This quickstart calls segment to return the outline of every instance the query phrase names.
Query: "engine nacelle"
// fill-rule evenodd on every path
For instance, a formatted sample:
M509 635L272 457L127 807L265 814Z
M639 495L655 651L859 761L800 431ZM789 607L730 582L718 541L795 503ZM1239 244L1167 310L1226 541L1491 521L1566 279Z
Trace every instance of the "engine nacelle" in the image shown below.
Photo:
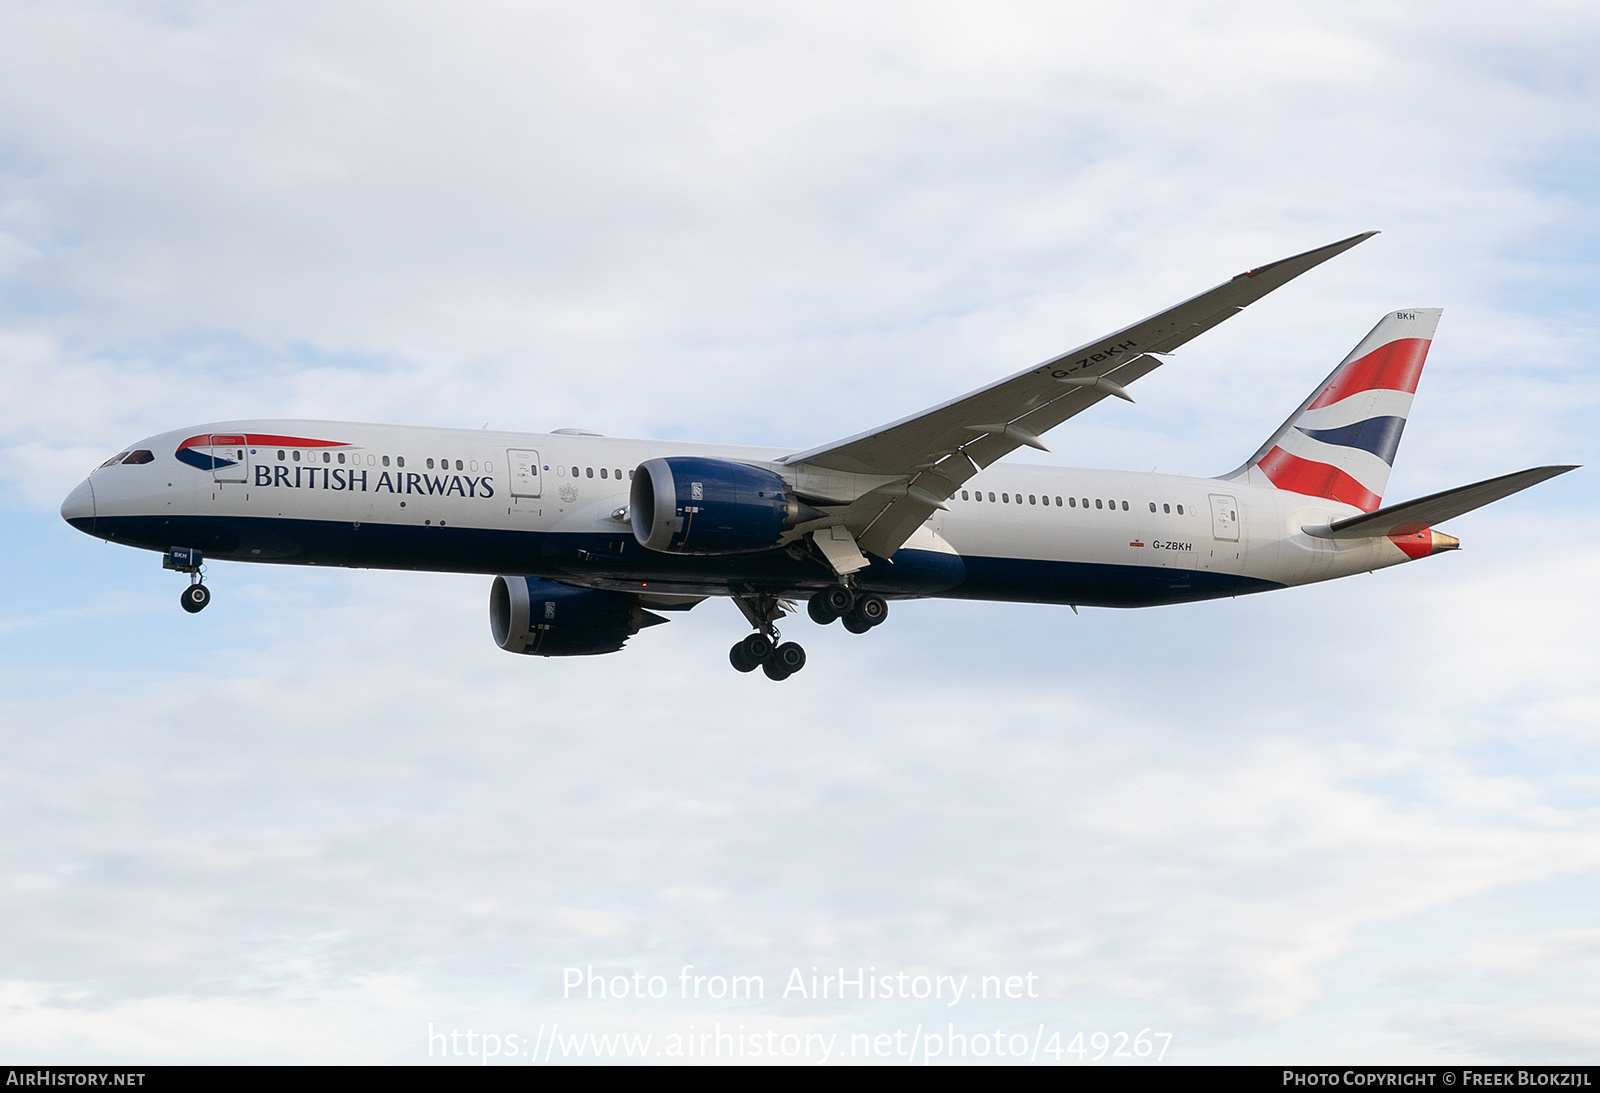
M630 519L636 540L647 549L672 553L714 555L754 552L774 548L786 529L800 522L826 515L793 497L788 485L775 472L725 460L697 457L666 457L644 461L636 470L630 492Z
M617 651L642 628L668 620L643 609L635 596L621 592L578 588L536 578L497 576L491 589L490 618L492 635L500 648L516 653L546 656L593 655Z

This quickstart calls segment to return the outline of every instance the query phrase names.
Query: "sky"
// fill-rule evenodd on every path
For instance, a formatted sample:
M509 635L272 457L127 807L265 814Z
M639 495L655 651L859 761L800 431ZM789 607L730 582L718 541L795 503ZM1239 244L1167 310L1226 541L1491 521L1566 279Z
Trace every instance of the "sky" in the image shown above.
M594 1059L589 1034L652 1036L649 1059L736 1028L743 1061L1150 1063L1593 1063L1600 1054L1599 528L1589 467L1445 525L1463 550L1370 575L1238 600L1135 611L916 601L865 637L793 621L810 662L782 686L728 669L726 647L747 629L731 604L712 600L603 658L515 658L490 640L484 577L212 565L212 607L189 617L155 556L86 538L58 519L59 502L97 463L142 436L212 420L282 416L811 447L904 416L1113 330L1253 266L1368 229L1383 232L1189 344L1124 402L1108 399L1013 460L1210 475L1237 467L1386 311L1445 308L1388 491L1395 501L1539 464L1598 462L1600 12L1579 3L680 4L13 3L0 8L0 863L0 1056L27 1062L574 1062ZM811 974L900 978L892 998L810 998ZM900 998L918 978L1018 984L1012 998ZM570 972L663 984L661 998L579 997ZM762 999L682 997L695 977L761 976Z

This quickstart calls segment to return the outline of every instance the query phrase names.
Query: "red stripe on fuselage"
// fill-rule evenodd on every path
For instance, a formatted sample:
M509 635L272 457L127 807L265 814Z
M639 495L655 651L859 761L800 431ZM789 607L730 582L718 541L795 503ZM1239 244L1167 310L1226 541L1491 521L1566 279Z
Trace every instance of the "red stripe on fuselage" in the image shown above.
M335 447L350 446L345 442L267 434L243 434L246 444L264 446L276 446L310 448ZM242 434L201 434L185 440L177 447L181 449L209 445L213 436L220 437L227 436L230 443L236 443L235 438Z
M1308 406L1308 410L1330 405L1359 392L1377 389L1394 390L1415 393L1431 341L1414 338L1405 338L1386 343L1365 356L1347 364L1324 391Z
M1366 512L1375 511L1382 499L1343 471L1330 465L1306 460L1275 446L1257 464L1277 489L1334 500L1352 505Z

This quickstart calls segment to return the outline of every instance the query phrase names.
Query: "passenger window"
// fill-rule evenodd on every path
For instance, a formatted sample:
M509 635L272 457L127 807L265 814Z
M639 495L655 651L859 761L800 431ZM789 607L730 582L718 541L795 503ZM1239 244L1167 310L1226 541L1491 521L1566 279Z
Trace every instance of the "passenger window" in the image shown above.
M635 474L634 470L630 469L627 473L629 480L633 479Z
M1103 508L1103 503L1101 499L1095 499L1095 508L1099 509Z
M605 480L608 476L608 470L602 467L600 470L600 477Z
M1069 507L1077 507L1077 503L1076 498L1069 498Z
M1179 503L1176 507L1177 515L1184 515L1184 510L1182 505Z
M1001 493L1001 499L1002 503L1010 503L1010 499L1008 493Z
M154 457L152 452L148 450L137 450L128 454L123 461L123 465L129 465L144 464L153 462ZM242 452L239 458L243 458Z
M1089 505L1089 498L1083 498L1082 503L1083 507L1087 509Z
M1152 513L1156 512L1156 506L1154 502L1149 503L1149 508Z
M1170 514L1171 512L1170 504L1163 503L1162 510L1164 514Z
M284 461L286 456L285 450L277 450L277 461Z
M298 450L294 450L292 454L293 461L297 462L301 460L301 452Z
M1028 500L1030 505L1036 504L1036 495L1028 495ZM1020 494L1019 496L1019 504L1020 502Z
M988 499L991 503L995 501L995 494L992 492L988 492Z
M621 480L623 476L623 472L619 469L615 469L613 473L614 473L614 478Z
M1048 495L1042 495L1042 504L1046 506L1050 505L1050 499Z
M396 458L397 466L403 468L405 465L405 460L403 456L398 456Z
M386 467L390 465L390 457L386 455L381 457L381 462L382 466Z
M337 460L341 465L346 462L346 454L342 452L338 453Z
M594 470L592 467L586 469L586 477L593 478L594 476Z
M961 490L961 496L964 501L970 500L969 492L965 490Z
M1121 509L1124 511L1129 511L1129 503L1125 500L1121 502Z
M434 461L431 457L426 459L426 469L434 469Z

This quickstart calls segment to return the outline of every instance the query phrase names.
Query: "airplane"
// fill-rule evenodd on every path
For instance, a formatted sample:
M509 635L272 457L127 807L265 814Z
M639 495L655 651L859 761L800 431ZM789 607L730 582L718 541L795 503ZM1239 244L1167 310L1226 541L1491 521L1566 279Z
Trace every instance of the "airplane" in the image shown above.
M776 624L805 600L810 619L862 634L884 623L891 600L933 597L1107 607L1143 607L1239 596L1375 570L1456 549L1460 542L1432 526L1576 468L1544 465L1383 508L1385 487L1441 309L1411 308L1388 313L1243 465L1215 478L1005 463L1003 457L1023 446L1046 450L1041 435L1108 398L1133 401L1127 388L1183 345L1291 280L1376 234L1368 231L1240 274L1170 308L978 390L858 435L800 451L612 438L578 428L535 434L302 420L248 420L196 425L145 438L104 462L64 499L62 518L90 536L162 553L164 567L189 575L180 603L194 613L211 602L202 572L206 560L491 574L490 633L502 650L545 657L617 652L634 635L712 597L730 597L754 630L729 650L732 667L782 681L805 667L803 646L782 639Z

